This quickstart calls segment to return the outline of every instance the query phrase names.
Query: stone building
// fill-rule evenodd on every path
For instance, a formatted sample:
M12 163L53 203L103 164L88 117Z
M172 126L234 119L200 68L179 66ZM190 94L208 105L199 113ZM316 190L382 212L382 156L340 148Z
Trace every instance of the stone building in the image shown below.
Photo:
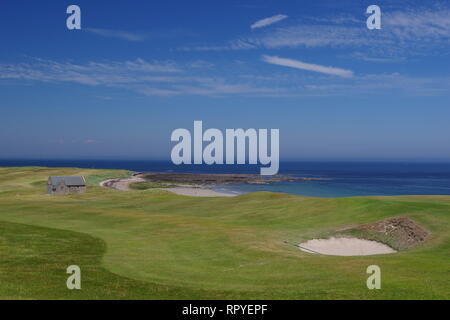
M67 194L84 193L86 190L86 182L84 176L51 176L48 178L47 191L50 194Z

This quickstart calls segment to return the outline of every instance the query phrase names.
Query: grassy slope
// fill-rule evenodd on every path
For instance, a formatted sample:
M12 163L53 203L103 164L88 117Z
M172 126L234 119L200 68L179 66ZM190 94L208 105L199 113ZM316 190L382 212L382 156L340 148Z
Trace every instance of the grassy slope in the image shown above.
M327 199L302 197L269 193L254 193L232 198L190 198L155 190L123 192L101 188L92 182L86 195L50 196L45 194L45 181L48 175L84 174L93 176L97 179L130 174L125 171L74 169L18 168L0 168L0 237L0 284L0 297L13 298L83 297L88 298L233 298L311 299L354 298L370 299L397 298L450 298L450 197L372 197ZM285 240L295 242L329 233L340 227L406 214L433 233L428 242L414 249L396 254L361 257L339 257L312 255L285 244ZM77 293L65 289L65 268L70 264L78 264L83 269L82 291ZM382 290L372 291L365 287L367 265L378 264L382 271Z

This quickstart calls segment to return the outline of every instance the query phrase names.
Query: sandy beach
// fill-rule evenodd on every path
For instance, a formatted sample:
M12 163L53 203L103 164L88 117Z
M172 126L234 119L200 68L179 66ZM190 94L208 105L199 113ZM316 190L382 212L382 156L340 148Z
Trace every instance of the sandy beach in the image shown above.
M132 183L137 182L145 182L145 180L138 175L137 175L132 176L132 177L124 179L110 179L100 182L100 186L118 190L123 191L131 191L132 189L128 186Z
M175 187L167 188L159 188L157 189L168 191L180 195L198 197L231 197L236 196L236 194L232 194L214 191L201 185L192 185L180 184ZM142 177L142 174L136 174L131 177L123 179L109 179L101 182L100 186L117 190L124 191L134 191L130 187L130 183L141 182L146 182L147 180Z

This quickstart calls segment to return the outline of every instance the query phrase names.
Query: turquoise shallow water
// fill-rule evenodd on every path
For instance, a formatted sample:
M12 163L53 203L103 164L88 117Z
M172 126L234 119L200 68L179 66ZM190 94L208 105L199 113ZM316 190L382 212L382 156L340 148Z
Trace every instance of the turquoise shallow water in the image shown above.
M268 191L289 193L308 196L329 197L339 197L373 195L450 195L450 163L377 162L286 162L280 164L280 173L292 175L296 177L318 178L323 180L302 181L271 183L263 185L228 185L215 188L216 190L233 193L241 193L259 191ZM241 165L219 165L214 166L200 165L176 166L169 162L161 161L135 160L0 160L0 166L37 166L60 167L73 167L107 169L126 169L141 172L179 172L202 173L259 173L259 166Z

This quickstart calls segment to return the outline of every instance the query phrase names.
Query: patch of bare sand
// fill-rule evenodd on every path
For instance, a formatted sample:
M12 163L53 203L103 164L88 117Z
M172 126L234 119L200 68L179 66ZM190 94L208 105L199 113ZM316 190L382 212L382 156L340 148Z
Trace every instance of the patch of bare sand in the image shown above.
M138 175L131 176L133 177L122 179L110 179L100 182L100 186L118 190L123 191L129 191L131 190L129 186L131 183L138 182L144 182L145 180Z
M396 251L384 244L374 241L355 238L335 238L334 237L327 239L314 239L300 244L299 247L302 251L319 254L341 256L359 256L396 253Z

